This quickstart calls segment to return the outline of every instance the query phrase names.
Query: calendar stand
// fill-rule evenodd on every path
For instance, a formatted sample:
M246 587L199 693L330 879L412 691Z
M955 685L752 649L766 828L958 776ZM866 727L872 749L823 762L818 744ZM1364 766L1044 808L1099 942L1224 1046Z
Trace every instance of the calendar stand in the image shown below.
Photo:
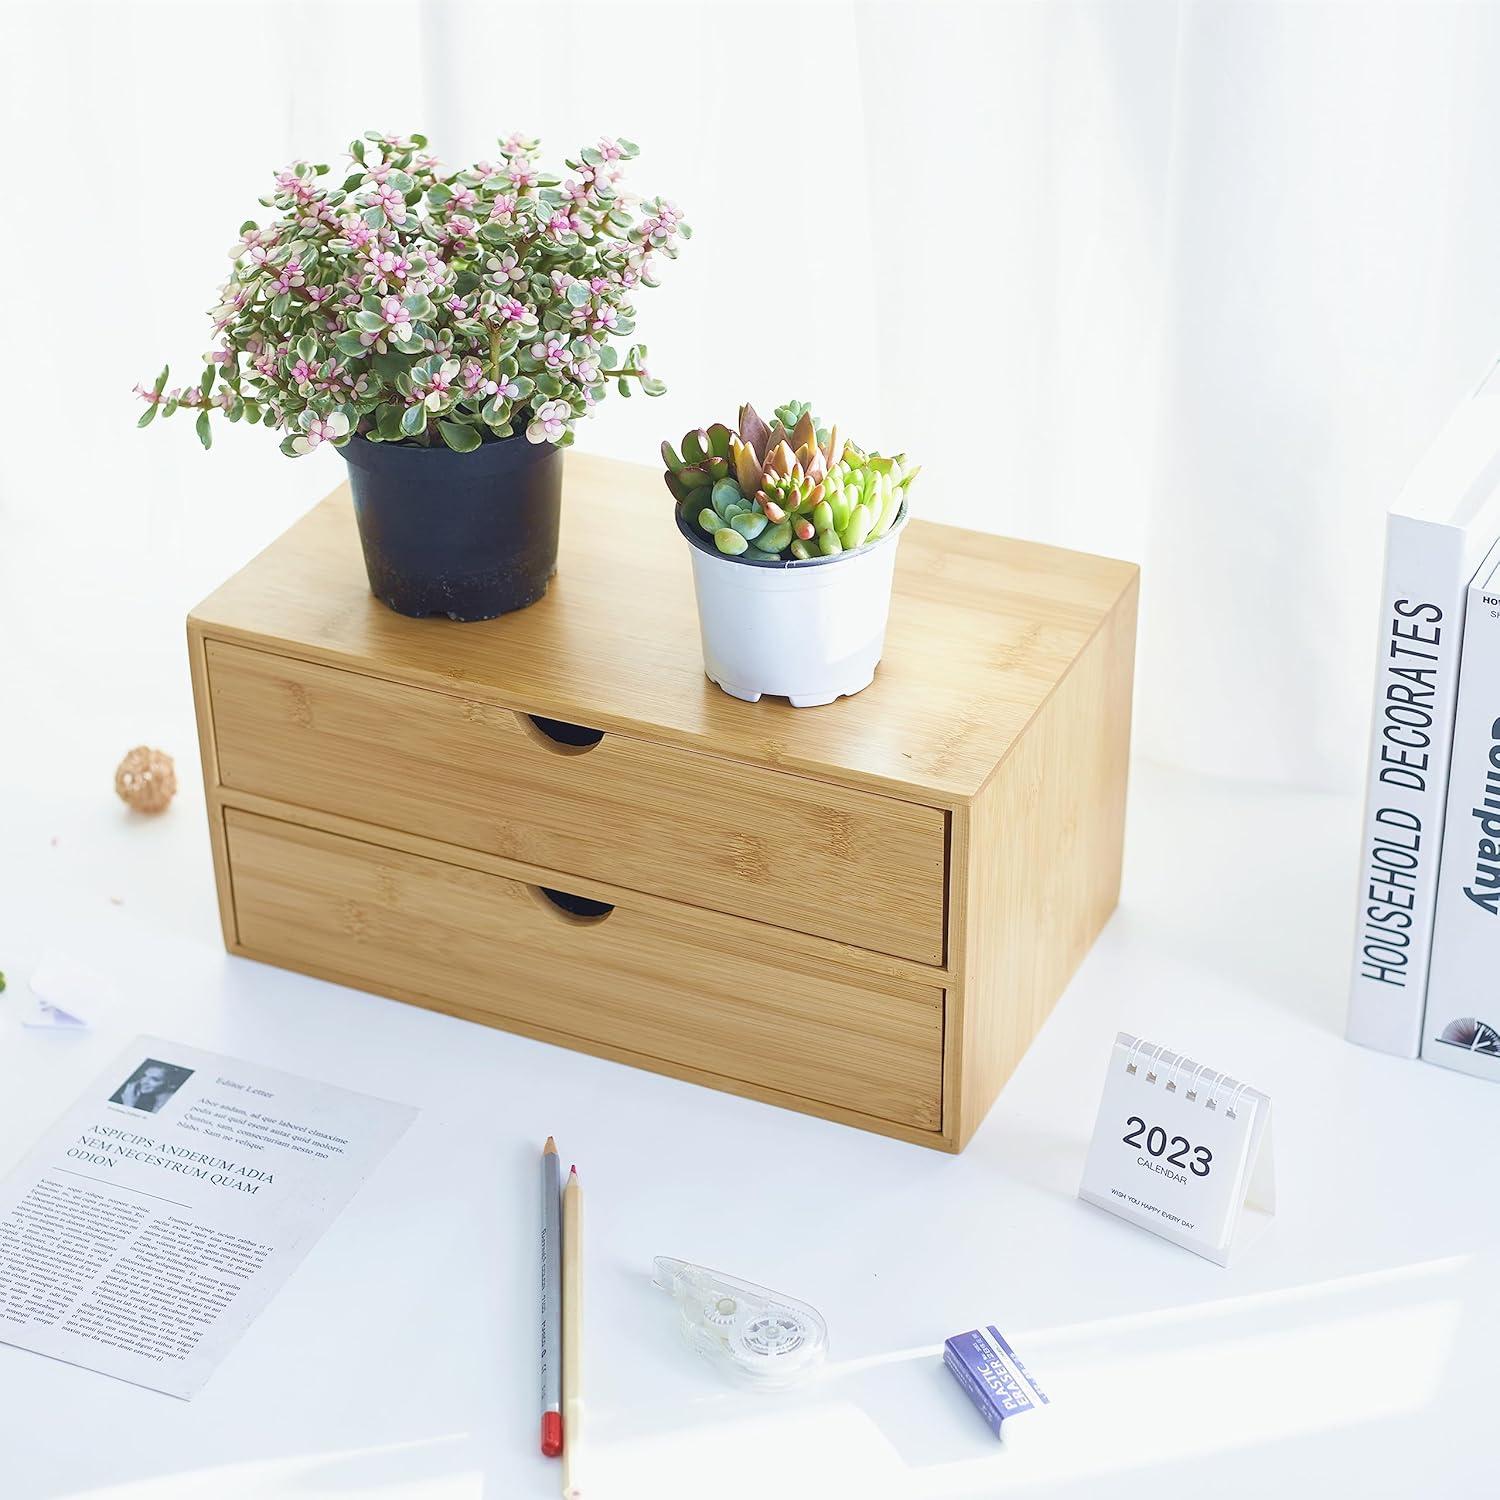
M1224 1266L1269 1224L1275 1209L1270 1096L1192 1059L1122 1032L1117 1035L1107 1071L1101 1104L1079 1194L1083 1200Z

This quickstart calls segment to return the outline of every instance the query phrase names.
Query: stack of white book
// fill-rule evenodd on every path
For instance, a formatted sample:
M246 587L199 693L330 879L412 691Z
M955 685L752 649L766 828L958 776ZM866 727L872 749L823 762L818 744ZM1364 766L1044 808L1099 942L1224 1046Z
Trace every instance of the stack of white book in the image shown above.
M1500 1081L1500 369L1499 365L1454 415L1418 466L1389 516L1367 796L1362 838L1348 1037L1365 1045Z

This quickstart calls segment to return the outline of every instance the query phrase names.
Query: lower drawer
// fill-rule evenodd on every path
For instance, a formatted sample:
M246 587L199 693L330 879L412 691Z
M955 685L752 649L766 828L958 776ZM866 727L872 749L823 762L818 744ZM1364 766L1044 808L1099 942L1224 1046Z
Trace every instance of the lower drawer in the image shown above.
M223 813L238 944L256 957L306 969L506 1027L542 1032L694 1071L925 1130L941 1129L943 990L884 975L856 973L829 962L780 956L771 933L764 950L744 948L737 929L721 943L685 935L659 911L618 905L599 915L579 915L537 886L230 808Z

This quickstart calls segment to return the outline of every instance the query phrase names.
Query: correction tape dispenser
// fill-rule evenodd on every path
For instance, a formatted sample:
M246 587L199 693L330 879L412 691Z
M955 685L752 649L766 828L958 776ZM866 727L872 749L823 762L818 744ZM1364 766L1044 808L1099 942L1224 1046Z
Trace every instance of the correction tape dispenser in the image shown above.
M673 1295L681 1312L681 1333L689 1345L734 1379L759 1389L774 1390L797 1384L822 1363L827 1347L827 1323L811 1306L716 1271L667 1257L656 1257L653 1263L653 1285Z

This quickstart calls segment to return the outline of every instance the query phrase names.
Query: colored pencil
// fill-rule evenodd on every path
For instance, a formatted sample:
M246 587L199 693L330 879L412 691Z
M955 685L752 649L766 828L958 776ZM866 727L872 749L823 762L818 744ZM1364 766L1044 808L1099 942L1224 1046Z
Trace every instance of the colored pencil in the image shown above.
M561 1408L561 1237L560 1164L554 1139L549 1136L544 1147L541 1166L540 1366L541 1384L541 1451L545 1456L556 1457L563 1451L563 1430Z
M562 1197L562 1321L563 1336L562 1407L566 1438L563 1450L563 1494L566 1500L578 1500L582 1493L580 1478L582 1435L582 1229L583 1212L582 1192L575 1165L570 1172Z

